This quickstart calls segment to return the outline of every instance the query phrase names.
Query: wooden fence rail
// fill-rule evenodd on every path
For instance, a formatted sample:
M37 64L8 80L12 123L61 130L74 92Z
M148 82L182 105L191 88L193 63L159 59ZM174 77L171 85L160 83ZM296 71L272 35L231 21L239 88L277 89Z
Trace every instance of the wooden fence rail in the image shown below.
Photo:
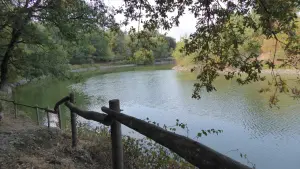
M38 108L38 109L46 111L52 113L56 114L57 113L53 110L47 108L36 106L28 105L20 103L17 103L17 102L13 100L9 100L0 98L0 100L13 103L14 105L18 105L26 107L35 109Z
M60 109L59 109L61 104L65 104L65 106L69 108L71 115L72 147L77 147L76 114L86 119L95 121L111 127L112 151L112 163L113 169L124 169L123 152L122 141L121 124L122 124L144 135L174 152L195 166L202 169L251 169L251 168L216 151L198 142L184 136L171 132L152 124L128 115L120 113L120 105L119 100L109 100L109 108L103 107L100 109L105 113L98 113L100 112L82 110L74 105L75 101L74 94L71 93L70 95L63 98L56 103L53 111L48 108L44 108L17 103L11 100L1 99L2 100L14 103L14 105L20 105L43 110L47 112L48 122L48 128L49 126L49 116L48 112L50 112L58 115L59 125L61 127Z
M37 106L39 105L34 106L25 104L19 103L14 100L11 100L0 98L0 100L7 102L13 103L14 107L15 118L17 118L18 110L17 106L19 106L17 105L30 108L35 109L36 117L37 126L38 125L40 125L39 110L43 110L46 113L47 117L47 124L49 129L50 127L50 117L49 113L57 114L56 111L49 109L49 107L46 108L42 107ZM59 124L61 124L61 120L62 119L58 118L59 120ZM60 127L61 129L61 126Z

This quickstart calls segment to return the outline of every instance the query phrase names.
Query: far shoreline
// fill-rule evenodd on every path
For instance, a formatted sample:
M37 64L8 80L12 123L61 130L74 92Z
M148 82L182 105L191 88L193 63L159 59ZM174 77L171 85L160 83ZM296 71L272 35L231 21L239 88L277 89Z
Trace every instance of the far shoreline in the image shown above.
M298 75L300 74L300 70L294 69L274 69L273 71L276 73L280 74L291 75ZM172 70L174 70L180 72L191 72L191 69L195 66L183 66L177 65L172 68ZM270 69L263 69L261 72L261 74L271 74L272 70ZM230 71L231 70L227 70L223 71L219 71L219 73L226 73Z

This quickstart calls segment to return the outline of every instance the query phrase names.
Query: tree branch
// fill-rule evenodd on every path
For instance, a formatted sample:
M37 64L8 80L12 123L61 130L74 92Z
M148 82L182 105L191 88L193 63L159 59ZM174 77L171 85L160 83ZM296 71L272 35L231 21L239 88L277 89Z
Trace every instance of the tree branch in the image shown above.
M287 45L287 44L278 39L277 35L278 34L273 31L271 31L276 41L277 41L285 45Z
M83 18L84 14L82 14L80 15L75 17L71 17L68 19L75 20Z
M25 5L25 6L23 7L28 8L29 2L31 0L26 0Z
M19 43L27 43L23 40L20 40L15 42L18 44Z
M270 14L271 14L268 10L268 9L264 3L263 0L258 0L259 2L267 13Z
M268 11L268 9L263 1L264 0L258 0L260 4L261 4L265 11L270 17L271 13L272 12ZM285 45L287 44L283 42L278 39L277 34L278 33L275 33L270 27L270 30L274 38L279 42Z

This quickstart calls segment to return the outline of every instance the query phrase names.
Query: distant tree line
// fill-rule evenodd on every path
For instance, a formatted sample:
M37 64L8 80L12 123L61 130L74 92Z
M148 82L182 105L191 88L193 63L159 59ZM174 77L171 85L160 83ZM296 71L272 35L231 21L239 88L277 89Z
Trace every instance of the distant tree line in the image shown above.
M126 32L120 30L116 31L106 30L94 30L93 32L84 34L82 39L78 41L78 43L72 47L75 49L70 49L70 63L73 64L94 63L101 62L120 61L124 61L128 63L149 64L153 63L154 59L158 58L162 58L171 57L172 52L176 46L176 42L174 38L167 36L161 34L155 31L151 31L151 40L153 44L146 48L142 47L146 45L141 43L148 43L148 41L143 41L139 39L135 38L131 36Z

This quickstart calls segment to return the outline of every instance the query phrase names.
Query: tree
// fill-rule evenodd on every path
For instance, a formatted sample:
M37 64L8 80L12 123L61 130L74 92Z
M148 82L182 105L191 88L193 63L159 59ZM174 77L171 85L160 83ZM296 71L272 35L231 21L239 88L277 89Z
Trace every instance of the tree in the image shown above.
M177 41L176 47L173 51L172 54L172 58L173 56L177 63L178 64L182 66L186 66L192 64L193 64L193 60L196 55L194 54L190 54L188 55L183 51L185 43L184 44L184 39L181 39L178 43Z
M169 57L170 55L170 49L168 43L165 38L165 37L159 34L157 35L155 36L157 37L153 37L152 40L155 45L152 46L151 49L153 52L155 58L162 58Z
M35 31L35 35L38 36L40 44L44 44L42 48L34 43L33 44L29 43L22 43L17 45L10 60L12 65L14 69L10 69L11 73L13 71L20 76L25 77L28 79L31 79L43 76L51 75L62 76L67 69L68 69L67 65L69 61L68 51L64 49L66 49L67 42L62 40L59 41L54 35L54 32L57 32L57 30L50 28L45 27L42 25L35 23L31 25L30 30ZM30 42L30 40L28 39L25 41Z
M106 32L102 31L96 31L98 32L94 32L88 37L90 37L91 45L92 43L96 50L97 51L93 54L95 57L95 61L105 61L111 59L113 56L113 52L110 46L110 41L109 37Z
M165 36L165 38L168 44L169 49L175 49L176 47L176 41L173 37L167 36Z
M3 1L0 5L0 35L5 36L3 40L1 40L1 80L0 84L2 88L7 83L9 67L11 66L11 60L18 60L21 56L16 54L16 50L22 50L21 44L25 44L36 45L36 47L40 47L44 45L43 40L39 38L35 23L39 23L53 28L57 28L58 32L56 32L58 36L65 38L71 41L76 41L82 32L89 31L97 27L111 26L114 25L113 18L108 11L108 10L101 1L96 1L93 7L84 1L78 0L71 1L61 0L44 0L46 1L38 0L9 0L7 1ZM17 70L18 66L15 67Z
M84 34L83 34L81 39L77 40L77 41L72 47L73 51L72 49L71 55L72 57L70 61L71 64L78 64L91 63L99 61L106 61L112 58L113 54L110 47L110 41L108 36L106 32L102 30L96 29L92 31Z
M129 34L130 38L130 42L128 46L130 47L130 51L134 53L141 49L145 49L153 52L154 59L155 58L161 58L170 57L171 55L171 51L174 49L170 46L168 39L165 35L160 34L157 30L153 30L145 29L138 32L134 29L133 28ZM171 41L175 40L170 37L169 36L169 40ZM169 42L172 43L174 42ZM174 46L177 44L173 45Z
M120 32L108 32L110 41L110 45L115 56L118 57L123 54L125 45L124 43L125 41L124 35L122 31L118 31Z
M134 53L133 60L136 64L141 65L152 64L154 62L154 58L153 53L151 50L147 50L147 49L142 48L140 49Z

